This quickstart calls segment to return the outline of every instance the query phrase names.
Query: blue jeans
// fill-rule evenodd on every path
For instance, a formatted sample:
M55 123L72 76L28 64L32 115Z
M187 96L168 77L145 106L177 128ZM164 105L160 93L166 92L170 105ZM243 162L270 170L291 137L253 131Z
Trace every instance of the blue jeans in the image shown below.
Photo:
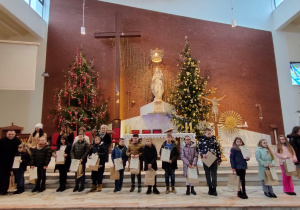
M14 170L15 177L17 185L17 189L20 190L24 190L24 171L19 169L18 170Z
M115 180L115 190L121 191L122 189L124 174L124 169L120 170L119 171L120 175L120 179L119 180Z
M166 186L169 186L169 177L171 177L171 186L175 186L175 169L171 170L173 169L169 169L165 170L165 180Z
M218 164L216 160L210 167L207 167L204 163L203 166L204 169L207 182L207 185L211 188L216 188L217 186L217 174Z

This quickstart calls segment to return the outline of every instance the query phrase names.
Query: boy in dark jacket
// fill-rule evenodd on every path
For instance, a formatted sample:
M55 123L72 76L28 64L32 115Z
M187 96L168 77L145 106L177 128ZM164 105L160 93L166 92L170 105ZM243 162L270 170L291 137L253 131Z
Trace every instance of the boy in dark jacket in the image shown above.
M152 140L153 139L149 138L147 140L146 138L146 143L143 150L143 159L145 164L144 169L145 171L150 170L152 169L156 171L157 169L157 151L155 146L152 142ZM159 194L161 193L157 190L156 183L156 175L155 177L155 183L153 187L153 193L155 194ZM150 185L148 185L148 189L146 193L147 194L151 194L152 190L152 186Z
M208 194L211 195L217 196L217 190L216 192L217 182L217 169L221 162L221 154L220 149L215 136L213 136L210 129L206 128L204 131L204 136L200 136L198 139L198 151L201 157L206 159L207 157L206 155L208 151L209 151L215 154L217 158L215 162L209 167L207 167L204 163L203 165L205 172L207 183L209 190Z
M119 141L119 145L116 145L113 150L111 156L113 162L113 164L115 159L122 158L123 165L124 169L119 170L120 178L119 180L115 180L115 187L114 192L121 191L122 189L123 180L124 176L124 172L126 164L126 162L128 159L128 157L126 155L127 147L125 145L125 140L122 138L120 138Z
M37 167L37 173L38 179L37 177L36 185L32 192L38 192L36 191L43 192L46 188L45 189L46 179L46 170L49 164L51 159L52 153L51 147L48 144L45 137L43 135L39 140L37 147L32 150L31 159L31 168Z
M71 162L71 159L70 154L72 146L68 142L68 136L66 135L64 135L60 137L60 142L57 147L57 151L61 150L65 152L64 153L65 160L64 164L56 164L55 166L55 170L58 169L59 171L59 184L60 182L59 188L55 191L58 192L62 192L66 190L67 173L69 170ZM56 153L55 156L56 157L57 157Z
M85 140L84 142L83 135L81 134L78 135L78 140L77 142L73 144L70 155L71 155L71 159L76 159L80 160L81 165L82 163L83 175L79 178L77 178L77 172L75 172L75 186L73 190L73 192L77 192L75 191L82 192L85 188L85 172L87 157L88 154L90 149L89 142L88 144ZM80 188L79 187L79 182L81 183Z
M179 153L176 142L173 140L172 139L172 134L170 133L168 133L166 139L168 139L164 142L163 143L160 150L160 156L162 148L171 150L170 155L170 161L168 162L162 162L162 167L165 171L165 177L166 189L165 193L168 194L170 193L169 177L171 180L172 192L175 193L177 192L175 188L175 171L178 167L177 166L177 161L179 154Z
M100 159L98 171L92 171L91 175L92 181L92 186L90 190L90 192L94 192L96 189L98 192L102 191L102 184L103 176L105 168L105 161L107 154L107 148L104 142L102 142L100 136L96 136L92 147L89 152L89 156L91 156L93 154L97 154Z
M20 164L19 168L15 169L12 169L13 173L14 173L17 185L17 191L16 191L12 194L20 194L24 192L24 174L27 169L28 164L29 164L31 159L29 154L26 149L26 145L23 143L18 146L18 152L14 155L16 156L20 156L21 158L21 160L19 160Z

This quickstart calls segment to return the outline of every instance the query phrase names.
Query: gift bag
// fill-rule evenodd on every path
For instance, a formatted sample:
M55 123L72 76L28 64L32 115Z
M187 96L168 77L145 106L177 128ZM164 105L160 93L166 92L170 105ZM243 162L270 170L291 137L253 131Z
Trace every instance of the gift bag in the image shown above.
M120 178L120 174L118 170L115 170L115 167L113 166L111 167L110 168L110 180L119 180Z
M139 174L140 172L140 166L139 159L137 158L131 158L130 163L130 173L133 174Z
M240 181L240 177L235 174L231 174L228 176L228 180L227 187L228 187L235 190L239 190Z
M190 183L199 183L198 174L197 167L193 167L195 168L188 168L187 173L187 182Z
M165 162L169 162L170 161L170 157L171 151L172 150L163 148L161 150L161 159L160 157L161 161Z
M209 151L209 152L206 153L207 157L206 159L204 158L201 159L204 164L208 167L209 167L214 163L217 158L216 155Z
M286 175L289 176L297 175L296 167L292 160L288 159L285 159L287 160L283 163L284 165L284 170Z
M151 185L151 186L155 185L155 180L156 172L153 170L147 170L145 174L145 179L144 183L147 187L147 185Z
M31 181L32 180L36 180L38 178L37 175L37 167L33 167L35 168L30 168L29 171L29 180Z
M77 179L78 179L83 176L83 165L81 164L79 164L77 172Z
M270 167L270 170L273 180L278 180L278 178L275 167Z
M300 166L298 166L300 165L296 166L296 171L297 173L296 178L297 176L300 180Z
M15 191L16 190L15 177L13 174L10 176L9 186L8 191Z
M265 185L270 186L272 186L279 185L279 184L278 180L274 180L272 177L271 171L267 169L264 171L264 175L265 179L264 178Z
M92 171L98 171L99 167L100 159L99 157L95 165L94 166L90 165L89 164L89 169Z

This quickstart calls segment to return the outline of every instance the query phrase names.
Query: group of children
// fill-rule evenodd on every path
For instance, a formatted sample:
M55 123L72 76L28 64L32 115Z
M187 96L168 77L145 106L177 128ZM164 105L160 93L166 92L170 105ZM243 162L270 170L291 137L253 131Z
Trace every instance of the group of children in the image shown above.
M175 171L177 168L177 160L180 154L183 165L183 175L187 177L188 168L197 168L198 158L199 154L202 159L207 159L207 152L212 152L217 158L209 167L203 164L206 179L209 190L208 191L209 195L217 196L217 169L221 162L221 153L216 138L212 134L211 129L205 129L203 136L198 137L198 144L192 141L188 135L184 139L184 144L179 154L176 141L172 139L172 134L168 133L166 139L160 147L160 155L163 148L170 150L170 161L162 161L162 167L165 173L166 194L177 192L175 188ZM93 154L99 155L99 165L98 170L94 170L91 175L92 181L92 186L89 192L102 191L102 183L105 167L105 163L108 162L108 151L109 145L101 140L101 136L96 136L93 143L92 148L84 139L82 134L78 134L78 140L72 145L69 144L66 136L61 136L59 146L56 150L64 150L65 163L54 166L59 172L59 187L56 192L63 192L66 188L67 174L69 170L72 159L80 160L82 170L80 176L75 172L75 185L73 192L82 192L85 188L85 172L87 160ZM141 171L154 170L158 170L157 163L158 154L156 148L151 139L147 139L144 146L139 138L138 134L133 134L132 141L126 148L124 139L120 138L119 143L113 148L111 156L113 164L116 158L121 158L124 169L119 171L120 177L115 183L114 193L122 190L123 181L126 162L136 158L139 158L139 173L135 174L131 174L131 185L130 192L134 192L136 185L135 178L137 175L138 192L142 191L141 175ZM259 141L255 154L259 169L259 177L262 182L262 187L265 195L268 197L277 198L271 186L266 185L264 172L270 168L275 166L275 155L279 158L280 167L282 171L283 191L289 195L297 195L295 194L291 176L286 175L283 165L286 159L291 159L294 163L298 163L295 152L284 135L280 135L274 155L268 144L267 140L263 139ZM11 172L15 174L17 182L17 190L13 194L18 194L24 192L24 172L29 164L32 168L37 166L38 178L36 181L36 185L32 192L41 192L45 190L46 174L46 170L52 155L52 151L45 138L41 137L35 149L31 150L31 156L26 152L26 148L24 144L19 145L17 156L21 156L20 167ZM233 173L240 177L241 187L237 192L237 196L243 199L247 199L245 178L247 166L247 162L251 158L243 156L240 147L245 145L241 138L235 137L230 153L230 162ZM186 181L186 195L197 194L194 188L194 184ZM146 194L159 194L156 183L156 176L154 186L149 185Z

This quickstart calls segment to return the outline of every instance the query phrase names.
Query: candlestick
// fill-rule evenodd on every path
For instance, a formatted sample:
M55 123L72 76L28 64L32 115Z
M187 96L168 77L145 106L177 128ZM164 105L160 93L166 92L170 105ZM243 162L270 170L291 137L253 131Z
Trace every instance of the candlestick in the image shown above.
M127 134L127 124L125 124L125 134Z
M185 132L188 133L188 124L189 123L185 122Z
M131 135L132 132L131 127L131 123L129 126L129 132Z

